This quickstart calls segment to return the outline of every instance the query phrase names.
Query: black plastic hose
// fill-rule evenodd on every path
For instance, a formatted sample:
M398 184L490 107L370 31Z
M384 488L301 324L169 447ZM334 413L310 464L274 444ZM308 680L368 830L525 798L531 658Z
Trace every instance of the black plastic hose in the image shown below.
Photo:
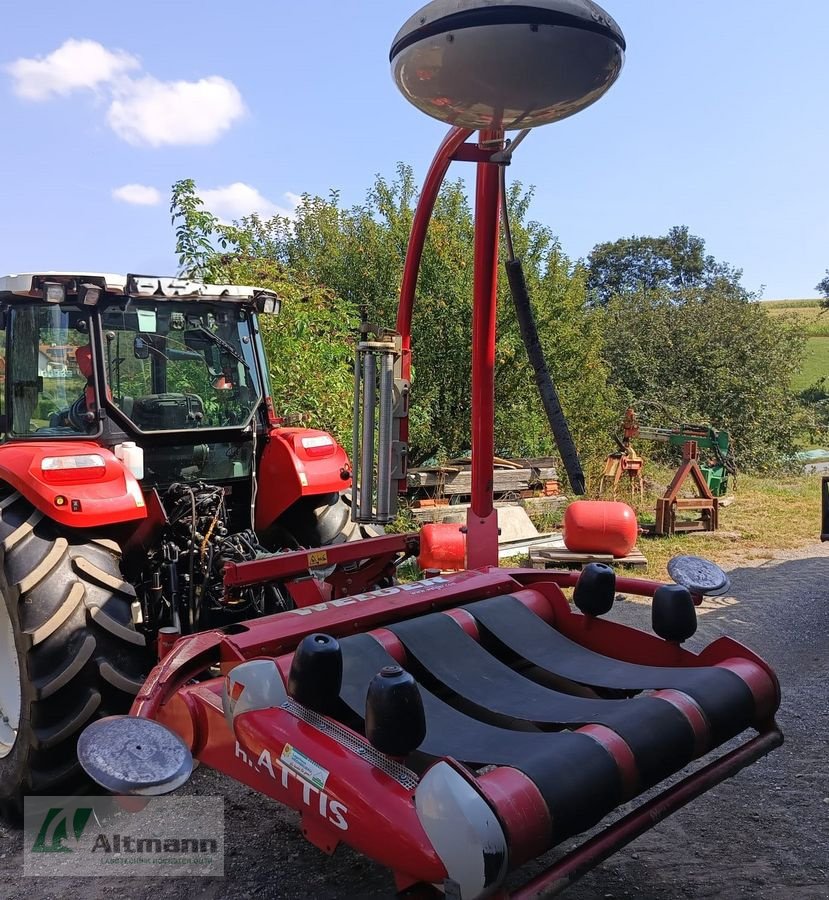
M585 478L576 447L545 359L532 309L521 260L512 258L504 264L524 346L535 374L535 379L546 415L551 428L558 451L562 459L572 491L577 495L585 494Z

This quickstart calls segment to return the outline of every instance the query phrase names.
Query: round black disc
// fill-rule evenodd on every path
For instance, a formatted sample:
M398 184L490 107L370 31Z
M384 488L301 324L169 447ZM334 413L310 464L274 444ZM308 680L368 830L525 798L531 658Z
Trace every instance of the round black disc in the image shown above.
M730 580L723 570L718 566L710 561L700 557L687 555L682 555L671 558L667 565L669 575L676 583L685 587L693 594L715 596L724 594L730 588Z
M189 748L179 736L165 726L153 720L129 716L113 716L98 720L85 729L78 741L78 758L83 768L92 779L108 791L115 794L159 795L171 792L186 782L193 770L193 761Z

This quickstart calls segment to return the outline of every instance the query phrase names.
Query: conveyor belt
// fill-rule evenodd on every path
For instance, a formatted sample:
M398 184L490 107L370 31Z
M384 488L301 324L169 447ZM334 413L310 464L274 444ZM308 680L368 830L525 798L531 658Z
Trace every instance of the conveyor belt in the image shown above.
M717 667L653 667L634 664L606 657L580 645L561 634L532 612L514 596L503 595L463 606L486 632L515 654L548 672L588 686L622 690L672 689L684 692L695 700L707 717L716 743L721 743L740 733L754 722L754 700L748 687L735 673Z
M483 709L519 720L543 724L578 726L592 723L605 725L621 736L634 753L643 786L653 785L688 763L693 758L694 736L691 725L678 709L664 700L648 697L620 700L581 698L546 688L524 677L501 662L462 630L458 624L441 612L389 626L390 630L399 637L408 652L422 668L457 695Z
M428 730L419 751L437 758L448 756L468 764L511 766L525 773L539 788L553 819L556 838L560 839L591 827L621 802L621 776L611 755L596 741L586 735L571 733L526 733L499 728L470 717L450 706L420 686ZM384 666L397 664L379 643L367 633L342 639L343 677L341 697L354 713L364 719L367 688L372 678Z

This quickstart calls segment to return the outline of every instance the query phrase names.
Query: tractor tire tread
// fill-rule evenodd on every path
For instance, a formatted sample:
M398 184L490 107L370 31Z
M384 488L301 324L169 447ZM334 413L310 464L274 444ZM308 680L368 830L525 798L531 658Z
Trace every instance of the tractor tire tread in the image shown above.
M1 511L12 505L22 499L22 495L17 491L13 491L1 500L0 501L0 511Z
M101 695L96 691L88 690L81 703L68 713L65 720L53 727L35 728L35 746L41 749L47 749L53 747L79 732L91 719L95 712L101 704Z
M135 679L124 673L108 662L105 661L100 664L99 669L101 677L109 684L118 689L133 696L137 694L143 685L143 679Z
M94 654L96 647L96 642L94 636L87 634L80 648L69 661L65 668L48 677L34 681L34 685L39 699L46 699L77 676ZM102 671L104 663L99 667Z
M8 553L10 551L33 532L38 523L42 520L43 514L34 509L29 518L19 526L3 540L3 550Z
M26 632L33 646L40 644L56 631L73 613L82 601L85 593L84 585L77 581L72 585L68 594L62 604L48 620L33 631Z
M8 607L19 659L22 685L19 731L11 750L0 758L0 816L19 822L25 794L69 794L88 789L90 782L76 760L76 742L84 727L100 716L127 713L151 665L145 636L135 629L131 608L136 596L134 588L122 579L119 546L106 537L68 529L41 515L17 492L0 500L0 601Z
M116 637L122 640L140 647L145 646L146 640L143 635L122 624L107 614L102 607L88 604L88 608L90 617L96 624Z
M30 774L31 792L35 794L60 795L64 792L67 785L76 785L84 783L84 773L76 757L73 753L68 759L62 761L59 765L46 769L32 768Z
M18 583L17 587L21 594L27 594L42 581L53 573L64 557L68 548L68 542L65 538L59 537L55 541L51 549L35 568L23 579Z
M73 560L73 565L77 572L87 580L91 580L100 586L133 600L137 596L134 587L119 577L115 577L100 568L82 556L76 556Z

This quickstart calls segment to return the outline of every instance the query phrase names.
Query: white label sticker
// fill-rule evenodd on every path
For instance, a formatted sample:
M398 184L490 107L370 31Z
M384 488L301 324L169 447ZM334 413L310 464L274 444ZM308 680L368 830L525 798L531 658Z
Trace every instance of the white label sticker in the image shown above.
M157 322L155 310L140 309L136 309L139 332L154 333L157 329Z
M283 765L320 790L324 788L329 774L327 770L316 763L304 754L289 744L285 744L280 759Z

